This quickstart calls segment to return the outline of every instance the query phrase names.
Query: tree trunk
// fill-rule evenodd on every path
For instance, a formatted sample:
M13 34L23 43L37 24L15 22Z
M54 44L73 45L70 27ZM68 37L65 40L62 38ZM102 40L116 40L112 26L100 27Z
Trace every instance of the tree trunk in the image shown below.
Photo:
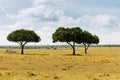
M24 54L24 45L21 45L21 54Z
M24 47L26 43L27 45L27 41L25 42L22 41L17 43L20 45L21 49L21 54L24 54Z
M87 54L87 44L85 43L83 43L85 48L85 54Z
M72 45L73 51L73 55L75 55L75 42L73 42L73 47Z
M85 48L85 54L87 54L87 51L90 45L90 44L83 43Z
M87 48L85 46L85 54L87 54Z
M70 42L66 42L72 47L73 51L73 55L75 55L75 42L73 42L73 46Z

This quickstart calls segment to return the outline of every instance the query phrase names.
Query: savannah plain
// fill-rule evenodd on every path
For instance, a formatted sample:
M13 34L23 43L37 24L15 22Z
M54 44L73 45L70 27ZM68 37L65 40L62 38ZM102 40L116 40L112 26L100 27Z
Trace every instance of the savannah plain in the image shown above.
M88 50L88 54L85 54L84 52L84 48L82 47L76 47L76 54L74 57L72 54L72 49L70 48L66 48L48 49L25 49L24 52L26 54L22 55L20 53L20 49L14 49L12 50L16 53L8 53L7 54L6 49L0 49L0 80L120 80L120 48L118 47L90 47Z

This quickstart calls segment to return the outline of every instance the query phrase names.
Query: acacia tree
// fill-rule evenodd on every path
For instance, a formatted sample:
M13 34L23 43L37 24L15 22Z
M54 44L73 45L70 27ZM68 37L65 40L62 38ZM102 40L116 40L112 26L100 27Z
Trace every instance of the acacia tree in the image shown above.
M85 54L87 54L87 51L90 45L93 44L98 44L99 43L99 39L98 36L94 35L94 37L90 32L86 31L83 31L82 34L81 38L82 36L82 42L85 48Z
M20 45L21 49L21 54L24 54L24 46L29 42L38 42L42 39L33 31L22 29L14 31L7 36L7 38L9 41L16 42Z
M78 38L81 34L79 33L82 32L82 29L78 27L73 28L69 28L59 27L53 34L52 36L53 40L53 42L65 42L71 46L73 50L73 55L75 55L75 43L78 42Z

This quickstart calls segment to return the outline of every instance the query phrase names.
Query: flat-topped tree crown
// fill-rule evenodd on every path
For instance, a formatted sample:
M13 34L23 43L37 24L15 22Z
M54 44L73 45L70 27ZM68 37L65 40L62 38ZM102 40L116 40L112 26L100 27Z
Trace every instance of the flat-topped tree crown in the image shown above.
M81 39L83 44L85 48L85 52L87 55L87 51L88 49L91 44L98 44L99 43L99 39L97 35L92 35L90 32L86 31L82 31L81 37L83 37ZM78 42L79 44L79 41ZM81 42L81 41L80 40L80 42Z
M80 27L69 28L59 27L53 34L52 36L53 40L53 42L65 42L69 44L72 48L73 50L73 55L75 55L75 43L79 41L81 39L77 38L80 37L82 30ZM73 43L74 44L71 43L72 41Z
M21 47L21 54L24 54L23 50L26 43L27 44L29 42L37 42L41 41L41 39L35 32L30 30L20 29L21 30L17 30L10 33L7 37L8 40L10 41L19 43Z

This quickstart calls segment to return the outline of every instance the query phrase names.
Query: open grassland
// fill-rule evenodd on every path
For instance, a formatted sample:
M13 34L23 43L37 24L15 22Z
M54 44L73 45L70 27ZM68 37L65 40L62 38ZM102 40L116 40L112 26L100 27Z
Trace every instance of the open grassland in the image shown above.
M106 47L92 47L88 49L88 54L84 54L84 48L76 48L76 54L78 55L72 56L71 53L72 53L71 48L59 48L55 50L56 49L26 49L24 55L21 55L19 49L13 49L14 52L17 52L15 53L6 53L6 49L0 49L0 80L120 80L120 48L112 47L114 48Z

